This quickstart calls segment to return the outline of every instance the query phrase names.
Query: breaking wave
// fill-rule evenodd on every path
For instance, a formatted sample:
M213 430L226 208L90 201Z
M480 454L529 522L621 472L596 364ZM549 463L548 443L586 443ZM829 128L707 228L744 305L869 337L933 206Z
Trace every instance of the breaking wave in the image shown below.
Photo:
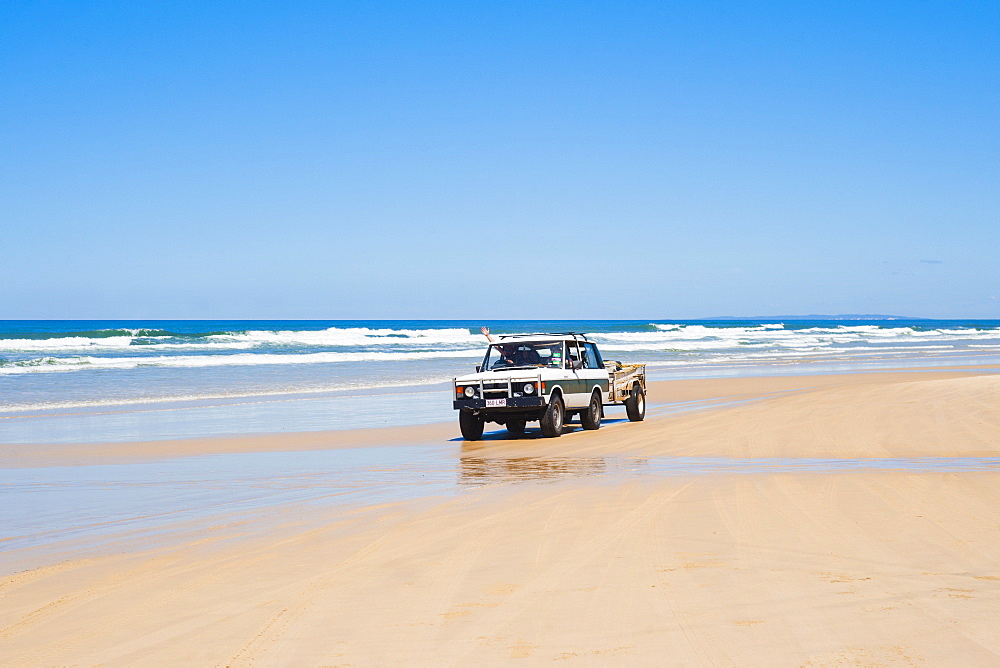
M347 347L414 347L418 348L459 347L483 343L483 337L463 328L429 329L384 329L333 327L317 331L305 330L258 330L210 333L193 335L168 333L162 330L104 330L46 337L0 338L0 351L23 352L47 352L93 350L126 350L140 346L145 349L236 350L283 346L342 348Z
M88 356L66 357L45 357L13 362L0 360L0 374L10 374L77 371L93 369L133 369L143 367L168 367L183 368L272 365L301 365L358 362L385 362L447 358L481 358L484 351L477 349L464 350L396 352L338 352L273 354L261 353L241 353L222 355L175 355L128 357L102 357Z
M709 351L744 347L801 350L820 348L856 347L866 345L889 346L953 342L969 345L973 341L1000 341L1000 331L993 329L945 329L921 330L906 326L888 328L876 325L844 325L833 327L812 327L792 329L780 323L745 326L717 326L653 323L653 331L633 332L610 332L593 334L591 338L608 350L664 352Z

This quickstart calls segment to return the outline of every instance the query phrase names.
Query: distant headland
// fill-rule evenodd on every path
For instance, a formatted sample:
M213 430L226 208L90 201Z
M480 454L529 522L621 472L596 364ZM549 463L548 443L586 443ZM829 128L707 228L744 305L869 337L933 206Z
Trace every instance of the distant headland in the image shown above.
M770 320L796 321L811 320L838 321L876 321L899 320L915 321L932 320L928 318L924 318L894 315L876 314L842 314L832 315L810 314L808 315L779 315L757 316L721 316L696 319L707 321L747 321Z

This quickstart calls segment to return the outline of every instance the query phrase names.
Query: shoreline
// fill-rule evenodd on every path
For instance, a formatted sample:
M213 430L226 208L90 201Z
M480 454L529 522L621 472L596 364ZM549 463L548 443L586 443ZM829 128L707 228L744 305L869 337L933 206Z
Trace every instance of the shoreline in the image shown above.
M213 401L191 400L47 409L36 411L0 411L0 445L31 444L43 448L57 444L172 441L196 439L223 439L292 433L312 433L362 430L452 422L454 417L447 392L448 382L428 386L398 386L384 390L371 389L337 392L270 394ZM675 375L657 380L658 374L653 373L651 382L724 381L741 378L801 377L888 373L912 373L995 369L996 365L950 366L945 367L859 368L845 370L795 369L787 367L758 367L751 372L732 369L720 376L712 374Z
M156 459L216 454L318 450L390 446L401 443L412 445L461 440L455 419L446 421L381 427L309 431L247 433L154 440L129 440L102 442L0 443L0 468L18 468L61 465L76 466L98 463L118 463ZM783 394L798 393L843 385L861 385L884 382L913 382L921 380L990 376L1000 372L1000 365L964 367L874 370L838 373L740 376L652 381L648 382L647 397L650 408L660 405L704 402L704 405L682 409L678 415L718 409L711 402L718 402L722 408L727 402L756 401ZM507 443L505 431L500 425L488 425L484 444L499 440ZM562 439L544 441L559 450Z

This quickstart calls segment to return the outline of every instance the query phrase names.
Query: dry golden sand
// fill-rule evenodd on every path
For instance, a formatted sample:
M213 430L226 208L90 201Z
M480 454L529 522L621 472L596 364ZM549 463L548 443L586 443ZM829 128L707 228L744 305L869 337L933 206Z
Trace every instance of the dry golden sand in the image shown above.
M234 523L177 534L157 546L130 549L117 545L105 554L22 571L0 580L0 665L42 665L409 665L526 664L866 666L871 665L1000 665L1000 470L953 473L867 470L809 473L716 474L660 477L605 474L536 482L488 484L456 496L346 509L271 515L252 525ZM945 371L666 382L651 388L650 402L718 401L716 408L550 439L496 440L454 445L463 470L509 471L513 478L584 466L611 457L1000 457L1000 377L980 371ZM7 466L74 464L187 454L446 442L458 428L434 425L413 429L34 449L31 456L0 447L0 462Z

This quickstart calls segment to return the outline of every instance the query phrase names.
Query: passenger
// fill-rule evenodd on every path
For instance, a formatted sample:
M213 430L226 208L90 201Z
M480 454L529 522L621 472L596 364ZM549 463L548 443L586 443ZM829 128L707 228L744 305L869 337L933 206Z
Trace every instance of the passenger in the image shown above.
M527 364L534 365L541 365L542 361L540 356L538 352L533 347L523 353Z
M524 366L531 365L530 356L531 349L521 345L514 353L514 366Z

